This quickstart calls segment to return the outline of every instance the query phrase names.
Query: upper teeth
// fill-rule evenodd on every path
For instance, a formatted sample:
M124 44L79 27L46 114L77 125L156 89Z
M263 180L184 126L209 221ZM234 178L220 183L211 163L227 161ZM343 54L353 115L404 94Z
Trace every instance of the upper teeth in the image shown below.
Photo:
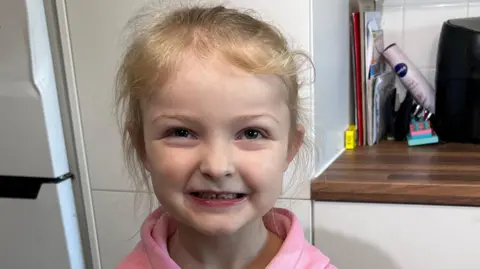
M207 193L199 193L199 197L205 199L234 199L238 197L238 195L234 193L223 194Z

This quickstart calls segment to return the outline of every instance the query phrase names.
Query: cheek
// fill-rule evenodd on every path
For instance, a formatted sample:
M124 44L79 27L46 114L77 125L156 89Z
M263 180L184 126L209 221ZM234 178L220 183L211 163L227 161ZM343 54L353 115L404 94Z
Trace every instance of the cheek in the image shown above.
M152 143L147 153L148 161L151 168L151 173L152 183L157 193L157 188L161 191L170 191L182 189L188 181L192 169L188 168L193 166L194 161L192 157L191 149L188 153L185 149L167 147L153 143Z
M281 191L284 170L285 162L287 155L286 148L281 146L262 151L260 154L259 152L251 153L248 152L241 156L241 161L238 162L238 168L241 175L244 179L246 185L253 190L257 192L277 192Z

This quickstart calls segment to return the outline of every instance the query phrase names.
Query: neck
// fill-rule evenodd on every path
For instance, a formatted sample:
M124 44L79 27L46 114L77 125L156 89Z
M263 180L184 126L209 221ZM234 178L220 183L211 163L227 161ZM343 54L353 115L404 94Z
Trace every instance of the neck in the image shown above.
M175 262L182 268L229 268L233 269L240 268L265 268L281 246L282 242L277 236L268 231L263 223L262 219L246 225L233 234L217 236L208 236L200 233L190 228L180 224L176 232L171 239L168 246L170 255Z

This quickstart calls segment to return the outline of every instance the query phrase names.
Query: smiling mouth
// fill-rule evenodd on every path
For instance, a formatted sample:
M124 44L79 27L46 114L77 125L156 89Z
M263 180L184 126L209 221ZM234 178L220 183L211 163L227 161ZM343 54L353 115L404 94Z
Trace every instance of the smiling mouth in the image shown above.
M241 193L222 193L204 192L192 192L189 194L199 199L216 200L230 200L241 199L247 196L247 194Z

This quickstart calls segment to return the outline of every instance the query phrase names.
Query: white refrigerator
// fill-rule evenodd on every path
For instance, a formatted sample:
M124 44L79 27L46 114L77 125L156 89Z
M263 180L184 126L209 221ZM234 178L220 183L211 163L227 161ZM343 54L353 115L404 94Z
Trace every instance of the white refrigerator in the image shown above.
M68 151L69 145L65 130L74 123L68 113L68 104L62 103L56 80L60 74L56 73L52 59L51 42L43 0L1 0L0 5L0 269L83 269L88 267L85 263L85 245L80 232L78 206L80 197L74 191L75 173L75 163L73 159L74 153Z

